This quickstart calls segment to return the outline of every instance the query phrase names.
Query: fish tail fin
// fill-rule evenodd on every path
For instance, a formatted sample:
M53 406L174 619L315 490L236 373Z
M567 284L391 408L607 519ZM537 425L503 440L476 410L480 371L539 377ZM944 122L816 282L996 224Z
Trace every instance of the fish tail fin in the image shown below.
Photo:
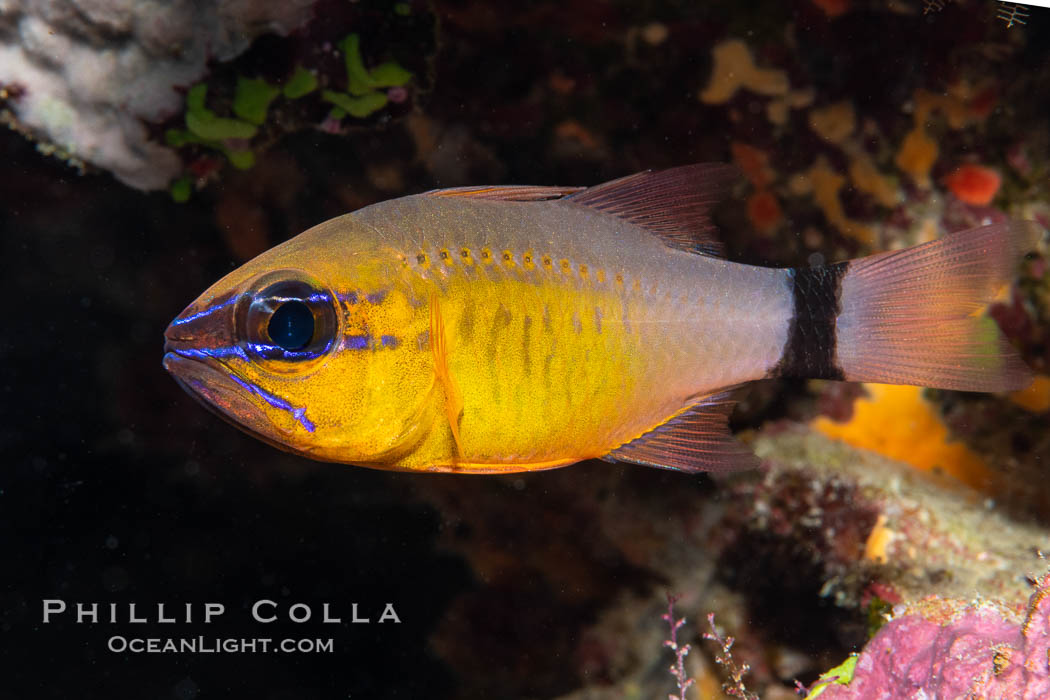
M834 361L846 380L922 386L965 391L1003 391L1021 389L1031 381L1031 372L982 308L1013 278L1018 260L1034 248L1042 231L1033 221L1008 221L957 232L915 247L877 254L842 264L835 333Z

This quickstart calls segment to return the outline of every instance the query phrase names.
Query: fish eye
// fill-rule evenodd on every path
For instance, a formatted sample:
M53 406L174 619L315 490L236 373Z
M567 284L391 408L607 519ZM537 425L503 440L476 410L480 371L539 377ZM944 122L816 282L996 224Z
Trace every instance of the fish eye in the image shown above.
M282 303L273 313L267 326L268 334L273 342L287 351L293 351L300 350L308 345L313 335L315 326L313 314L305 303L297 300Z
M250 355L266 360L278 360L300 363L318 358L326 354L335 342L338 324L335 303L331 293L304 279L286 278L267 284L264 278L260 283L261 290L247 296L248 301L238 319L240 342ZM282 364L278 363L272 367L279 369Z

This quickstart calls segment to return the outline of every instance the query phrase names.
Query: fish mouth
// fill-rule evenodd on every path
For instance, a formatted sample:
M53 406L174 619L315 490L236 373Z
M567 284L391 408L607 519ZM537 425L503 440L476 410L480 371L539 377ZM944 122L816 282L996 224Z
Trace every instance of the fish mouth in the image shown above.
M162 362L163 366L182 389L210 412L236 428L265 443L284 451L299 452L282 440L285 431L272 422L267 414L250 394L246 394L231 372L224 365L182 356L176 351L165 352Z
M233 339L233 307L236 302L235 293L203 302L200 298L187 306L165 329L163 366L183 389L211 411L242 428L258 433L259 427L270 422L262 410L238 385L234 372L222 361L224 357L239 350Z
M166 351L162 362L163 366L186 392L212 411L242 428L258 432L253 426L271 423L258 405L248 398L227 369L219 363L213 364L208 362L186 357L176 351ZM165 349L170 347L167 343Z

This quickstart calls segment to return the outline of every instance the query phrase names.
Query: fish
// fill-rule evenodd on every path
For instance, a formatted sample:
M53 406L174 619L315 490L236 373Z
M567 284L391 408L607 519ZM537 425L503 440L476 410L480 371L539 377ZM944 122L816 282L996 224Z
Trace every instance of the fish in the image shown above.
M755 467L757 460L729 431L735 388L760 379L788 377L915 385L965 391L996 392L1024 388L1033 375L982 309L1009 280L1023 254L1034 249L1042 230L1033 222L1011 220L953 233L920 245L826 265L777 269L731 262L723 256L710 213L737 181L733 166L707 163L639 173L592 187L490 186L441 189L384 201L322 223L252 259L216 282L172 321L166 332L163 365L186 391L232 424L271 445L309 458L387 470L464 473L503 473L551 469L594 458L690 472L721 472Z

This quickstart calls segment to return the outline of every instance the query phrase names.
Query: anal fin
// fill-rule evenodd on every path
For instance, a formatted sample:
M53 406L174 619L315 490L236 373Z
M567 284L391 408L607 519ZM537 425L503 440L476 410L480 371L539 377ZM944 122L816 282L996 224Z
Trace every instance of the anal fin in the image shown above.
M735 402L729 397L730 391L707 396L666 422L609 453L606 459L693 473L700 472L725 472L756 468L760 462L748 449L735 441L729 431L728 420Z
M463 409L462 395L448 365L448 351L444 323L437 294L432 294L430 301L430 327L429 336L435 371L438 381L444 390L445 400L445 410L455 443L458 456L463 454L459 430L459 422Z

